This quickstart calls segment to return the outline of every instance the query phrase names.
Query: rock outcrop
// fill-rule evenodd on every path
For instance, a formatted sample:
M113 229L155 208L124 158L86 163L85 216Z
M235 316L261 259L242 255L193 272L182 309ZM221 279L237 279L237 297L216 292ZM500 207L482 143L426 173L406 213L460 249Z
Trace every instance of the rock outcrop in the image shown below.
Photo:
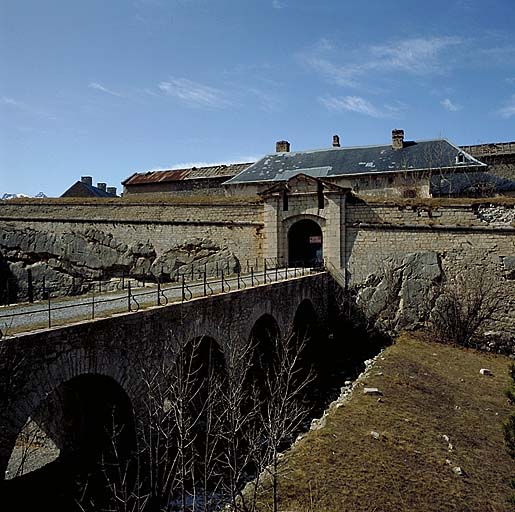
M179 272L205 271L210 275L216 272L217 268L233 271L238 267L238 261L228 249L207 238L191 238L178 243L172 243L169 249L159 255L150 241L128 244L119 240L111 233L91 228L81 231L70 231L60 235L28 228L20 229L5 223L0 228L0 302L26 301L31 293L36 300L44 295L43 287L53 295L77 294L88 291L95 280L103 280L108 290L110 280L124 276L131 276L138 279L160 279L164 281L176 279Z
M421 326L427 319L437 296L439 285L443 276L439 255L433 252L411 253L399 258L392 258L385 260L383 267L376 273L370 274L365 281L358 289L356 302L367 318L373 321L381 330L391 333L404 329L413 329Z
M402 257L386 259L383 266L375 273L369 275L363 284L357 286L355 299L358 309L364 316L368 324L390 336L395 336L403 329L416 329L430 325L435 311L440 307L445 289L444 284L448 278L443 271L440 255L434 252L410 253ZM474 336L473 346L481 350L515 356L515 331L501 328L494 314L489 321L484 323ZM515 262L512 257L504 257L505 276L509 279L515 277ZM500 300L498 315L503 315L504 302ZM468 296L464 296L464 308L470 307L465 303ZM484 300L488 300L486 290Z

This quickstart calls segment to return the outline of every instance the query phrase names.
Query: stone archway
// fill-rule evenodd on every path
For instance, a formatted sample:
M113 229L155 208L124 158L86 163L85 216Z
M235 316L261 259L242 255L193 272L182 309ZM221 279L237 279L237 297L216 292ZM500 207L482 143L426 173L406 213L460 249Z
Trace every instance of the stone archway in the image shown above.
M137 445L134 412L130 399L120 384L110 377L98 373L78 375L63 382L49 393L45 399L30 414L13 447L6 480L0 484L6 497L15 498L21 510L29 510L35 507L64 510L72 506L79 495L83 495L85 501L105 487L107 474L111 467L121 467L129 460ZM49 445L53 447L51 453L47 453Z
M310 219L302 219L293 224L288 231L288 261L290 266L315 266L323 260L323 239L322 230L318 223Z

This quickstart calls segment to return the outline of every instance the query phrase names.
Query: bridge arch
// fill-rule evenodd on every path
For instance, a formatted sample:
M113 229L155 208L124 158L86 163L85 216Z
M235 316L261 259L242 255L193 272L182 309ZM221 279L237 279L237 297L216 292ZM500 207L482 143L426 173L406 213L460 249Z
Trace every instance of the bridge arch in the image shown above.
M311 342L315 336L315 330L319 324L318 317L312 302L309 298L304 298L299 304L295 312L292 331L298 342L304 342L307 344Z
M142 380L142 370L154 371L158 365L166 359L165 346L171 334L184 339L192 339L203 333L219 341L225 353L226 344L234 341L245 343L263 322L262 315L270 315L279 333L290 333L296 309L301 300L310 299L319 318L325 319L328 312L328 280L326 274L317 274L252 288L233 290L227 293L136 312L16 335L0 342L0 442L0 479L2 479L17 437L27 420L53 391L62 384L82 375L98 375L111 379L125 391L135 413L136 421L145 420L143 397L146 390Z
M273 356L275 352L277 343L281 335L278 323L274 317L270 314L266 313L259 317L255 322L251 330L249 340L252 348L251 377L258 382L262 382L273 363Z
M90 373L75 376L54 388L29 416L24 427L11 446L11 455L15 464L3 485L7 497L15 497L22 508L39 504L44 508L45 500L56 500L59 505L67 503L70 491L80 484L89 471L99 471L100 463L107 472L113 464L118 466L128 459L137 446L135 419L131 402L124 389L113 378L103 375ZM49 448L49 439L56 448L49 459L47 450L42 455L48 459L42 463L40 454L30 461L35 450L42 451L37 444L43 442ZM106 486L95 478L88 478L88 492ZM38 496L40 489L45 489L45 498Z
M3 362L0 374L8 379L0 381L0 406L3 412L0 422L0 482L5 479L7 467L18 437L32 420L45 433L49 435L57 448L65 454L70 454L74 452L73 444L77 439L66 425L59 423L58 418L71 422L71 408L66 413L66 407L74 405L70 396L77 393L86 400L89 400L88 390L95 389L97 394L95 398L100 402L105 398L113 401L113 405L119 401L120 410L130 411L130 425L132 429L134 416L133 407L137 391L135 383L131 384L127 369L126 354L110 347L98 347L94 338L81 338L80 346L70 343L65 337L57 343L50 343L37 346L38 351L33 351L29 340L35 335L29 335L23 350L16 349L13 344L5 344L0 347ZM77 451L86 452L87 438L82 437L82 447L75 445ZM10 394L7 401L3 396L7 390ZM47 357L51 352L54 357ZM102 390L107 387L106 393Z
M323 343L324 338L320 321L316 311L312 302L309 298L305 298L298 305L294 316L292 329L293 343L301 350L299 355L301 370L299 378L307 378L312 371L311 379L320 374L320 362L325 357Z
M207 335L201 335L190 340L184 347L184 353L178 355L182 360L178 361L179 377L188 384L190 388L186 393L191 393L190 402L190 406L194 412L201 414L201 410L205 407L210 391L210 387L218 384L220 378L222 382L225 377L226 368L224 356L222 349L218 343L214 338ZM216 378L217 382L213 382Z

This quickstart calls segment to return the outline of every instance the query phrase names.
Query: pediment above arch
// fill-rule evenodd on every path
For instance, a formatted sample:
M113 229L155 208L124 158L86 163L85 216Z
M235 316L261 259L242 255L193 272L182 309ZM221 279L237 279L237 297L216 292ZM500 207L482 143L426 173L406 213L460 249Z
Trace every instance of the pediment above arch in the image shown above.
M263 191L259 195L264 198L266 198L281 195L286 191L289 195L304 194L317 194L321 187L324 193L335 192L343 194L348 192L352 189L337 185L327 180L300 173L292 177L286 181L282 181Z

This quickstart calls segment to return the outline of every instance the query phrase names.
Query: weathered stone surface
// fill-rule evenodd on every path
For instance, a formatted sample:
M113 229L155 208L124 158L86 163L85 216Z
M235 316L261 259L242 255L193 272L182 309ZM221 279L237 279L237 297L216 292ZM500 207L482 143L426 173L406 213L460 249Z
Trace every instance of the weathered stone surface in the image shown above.
M393 331L403 328L414 328L420 325L428 316L430 309L430 305L434 303L436 292L435 288L442 276L442 271L438 255L433 252L407 254L403 257L387 259L382 269L375 273L369 275L358 292L357 299L357 305L364 310L366 316L374 320L383 330Z
M86 291L91 287L84 280L98 279L107 280L120 275L131 275L136 277L151 276L162 279L173 279L177 272L190 272L193 265L195 269L204 269L210 274L216 273L216 265L232 272L239 262L228 249L207 238L191 238L180 244L171 244L170 249L159 255L151 242L136 242L130 245L118 240L112 233L90 228L80 231L69 231L59 236L52 232L44 232L29 228L19 229L4 223L0 228L0 253L2 257L2 276L9 280L11 300L23 301L28 299L28 269L32 271L34 298L43 298L43 282L52 295L61 295Z
M478 209L477 214L479 218L483 221L491 224L502 225L506 225L515 224L515 209L513 208L509 209L501 206L489 205L481 205Z
M505 256L503 259L504 268L507 273L507 279L511 279L515 280L515 256Z

